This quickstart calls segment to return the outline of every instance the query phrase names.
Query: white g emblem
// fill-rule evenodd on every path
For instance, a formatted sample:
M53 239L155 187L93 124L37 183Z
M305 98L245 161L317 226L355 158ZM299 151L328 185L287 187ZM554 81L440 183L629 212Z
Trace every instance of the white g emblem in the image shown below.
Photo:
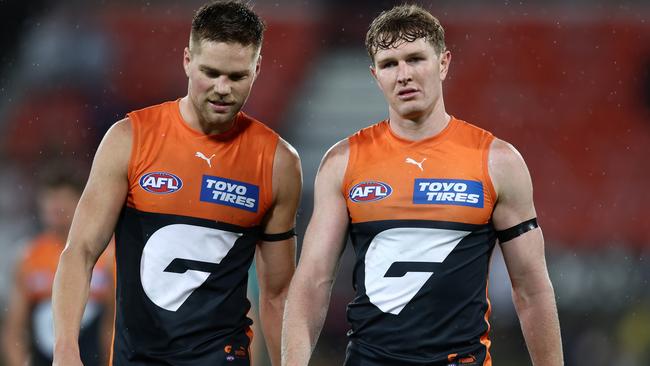
M468 235L470 231L462 231L428 228L394 228L379 233L372 241L365 256L365 282L366 293L370 301L383 312L398 315L402 310L415 296L433 274L436 263L442 263L464 237Z
M140 270L141 281L144 290L149 299L158 306L169 311L177 311L193 292L205 282L211 273L215 271L217 266L228 253L242 234L204 227L185 224L173 224L161 228L154 233L146 243L141 257Z

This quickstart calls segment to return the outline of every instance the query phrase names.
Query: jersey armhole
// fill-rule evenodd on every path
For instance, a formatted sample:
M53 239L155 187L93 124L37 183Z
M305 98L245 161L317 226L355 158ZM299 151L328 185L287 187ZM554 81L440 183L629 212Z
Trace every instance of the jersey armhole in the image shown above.
M351 179L351 174L353 162L357 160L357 146L356 135L353 135L347 138L348 142L349 152L345 170L341 183L340 191L345 199L347 196L347 187Z
M130 156L128 163L127 177L129 184L129 192L133 185L137 183L137 167L139 163L140 155L140 122L139 118L136 114L132 112L127 114L131 124L131 139L132 139Z
M266 169L268 176L263 177L263 182L266 181L268 185L268 189L264 189L265 195L265 201L268 202L268 207L270 208L273 206L275 197L274 192L274 186L273 182L275 165L275 159L278 151L278 147L280 143L280 136L274 134L275 140L270 149L271 152L270 157L270 170Z
M496 204L498 197L491 178L489 171L489 156L491 145L495 138L495 136L490 133L486 132L481 142L482 157L483 165L483 173L486 184L487 193L489 194L492 202L493 209Z

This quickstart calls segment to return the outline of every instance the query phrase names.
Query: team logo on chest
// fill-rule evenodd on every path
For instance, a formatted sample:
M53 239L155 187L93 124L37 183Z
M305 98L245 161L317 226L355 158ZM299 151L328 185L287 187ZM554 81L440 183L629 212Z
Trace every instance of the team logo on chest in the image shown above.
M182 180L177 176L173 174L165 172L150 172L152 173L147 173L140 178L139 183L144 190L151 193L162 194L166 194L173 193L181 189L183 184Z
M365 202L376 201L381 200L391 195L392 191L392 187L386 183L382 182L372 181L365 181L357 184L350 189L349 193L349 197L351 201L356 202Z
M484 198L482 182L456 179L415 179L414 185L413 204L432 204L453 205L468 206L478 208L484 208Z
M257 212L259 199L259 186L247 183L220 177L204 175L202 179L202 183L200 197L201 201L229 206L253 212Z
M405 160L405 163L416 165L422 171L424 171L423 167L423 163L427 160L427 158L423 158L422 161L419 162L409 157L408 156Z
M198 150L195 154L195 157L197 157L205 161L211 169L211 161L213 157L214 159L215 154L212 154L209 158L204 154L202 152L198 152Z

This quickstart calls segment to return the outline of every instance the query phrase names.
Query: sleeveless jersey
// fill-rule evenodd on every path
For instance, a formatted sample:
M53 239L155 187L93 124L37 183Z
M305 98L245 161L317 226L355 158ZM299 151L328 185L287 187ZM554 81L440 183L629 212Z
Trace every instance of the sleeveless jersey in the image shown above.
M221 365L249 365L250 321L246 316L250 305L246 297L247 275L261 232L261 223L272 202L272 174L275 152L279 137L272 130L241 112L236 115L234 126L224 134L205 135L190 128L181 117L178 99L127 114L132 124L133 141L128 173L129 186L127 200L116 227L117 303L113 357L113 365Z
M52 356L54 345L52 306L52 287L60 255L66 244L55 236L48 234L42 234L34 239L29 245L18 266L18 285L26 295L29 308L28 312L29 318L30 365L37 366L49 366L53 363ZM101 342L101 318L106 310L104 304L106 299L114 297L110 279L112 273L106 259L102 256L93 270L88 301L82 319L79 340L81 357L85 366L100 365L104 354Z
M395 136L387 120L362 130L349 138L350 155L342 187L351 221L350 234L356 255L354 274L355 297L348 307L348 317L351 327L346 365L378 366L383 365L491 365L488 340L490 303L486 295L489 263L496 236L490 218L497 197L488 173L487 156L493 137L490 133L453 117L446 128L435 136L419 141L409 141Z

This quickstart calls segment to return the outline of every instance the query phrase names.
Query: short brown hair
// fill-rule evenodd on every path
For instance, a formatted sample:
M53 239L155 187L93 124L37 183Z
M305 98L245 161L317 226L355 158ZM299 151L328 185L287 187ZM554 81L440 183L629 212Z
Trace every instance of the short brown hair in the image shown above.
M83 191L84 187L84 183L80 175L81 173L79 168L73 169L73 166L65 164L61 162L54 162L49 166L44 168L38 172L39 178L39 183L37 188L42 191L57 190L64 188L68 188L80 195Z
M263 22L250 6L239 1L230 0L226 1L218 1L202 6L196 13L192 22L190 42L198 45L203 39L215 42L238 43L244 46L253 45L257 48L261 47L263 39L263 34L265 27Z
M373 20L366 35L366 46L368 53L373 61L377 50L383 50L396 47L404 42L412 42L420 38L423 38L432 44L439 55L442 52L446 49L444 38L444 30L438 19L426 10L417 5L400 5L383 12Z

